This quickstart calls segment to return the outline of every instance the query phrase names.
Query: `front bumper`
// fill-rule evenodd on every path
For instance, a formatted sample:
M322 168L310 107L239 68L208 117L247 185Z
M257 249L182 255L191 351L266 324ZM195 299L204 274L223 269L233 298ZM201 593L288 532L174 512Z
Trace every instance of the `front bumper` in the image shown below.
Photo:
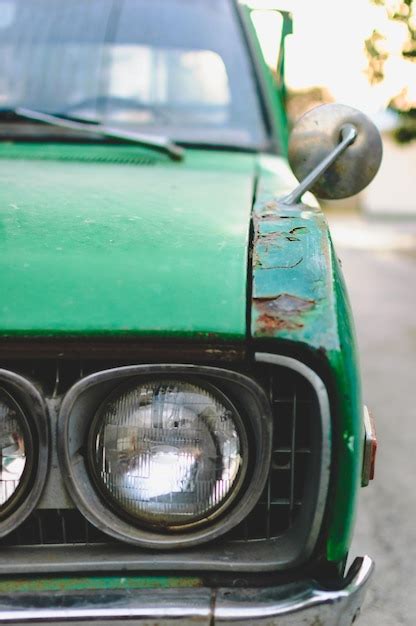
M277 587L254 589L230 588L210 589L206 588L186 589L168 589L116 591L71 591L53 595L49 592L0 595L0 624L67 624L76 625L91 622L98 626L106 626L117 623L139 624L143 626L204 625L211 626L215 624L223 625L296 626L300 624L307 626L350 626L357 617L373 567L371 559L367 556L355 560L342 588L335 590L324 589L313 581L289 584Z

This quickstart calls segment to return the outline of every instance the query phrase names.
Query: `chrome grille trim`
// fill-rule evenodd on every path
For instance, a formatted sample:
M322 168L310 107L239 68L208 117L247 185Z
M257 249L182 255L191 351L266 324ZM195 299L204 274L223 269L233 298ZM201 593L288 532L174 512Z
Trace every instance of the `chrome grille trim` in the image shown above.
M329 485L331 462L331 445L332 439L330 405L327 390L321 378L310 368L301 362L291 357L266 353L255 353L255 360L259 363L267 363L273 365L286 367L299 374L309 381L316 393L320 409L321 442L320 449L320 464L317 494L309 536L305 548L309 554L312 550L316 543L323 519L326 503ZM296 415L294 414L292 429L291 472L291 491L290 506L292 512L295 502L293 496L295 457L296 449L294 444L296 437ZM301 448L307 455L311 450Z

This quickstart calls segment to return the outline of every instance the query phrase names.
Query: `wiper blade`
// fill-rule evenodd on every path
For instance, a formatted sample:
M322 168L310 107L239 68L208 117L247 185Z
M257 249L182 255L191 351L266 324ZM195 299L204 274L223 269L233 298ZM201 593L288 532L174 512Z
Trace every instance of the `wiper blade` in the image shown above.
M107 137L119 139L127 142L139 144L156 150L164 153L174 160L182 160L184 157L184 152L182 148L166 137L139 133L131 131L126 131L101 124L95 124L84 121L61 117L54 115L21 107L15 109L14 113L21 117L64 128L72 129L77 131L90 132L102 137Z

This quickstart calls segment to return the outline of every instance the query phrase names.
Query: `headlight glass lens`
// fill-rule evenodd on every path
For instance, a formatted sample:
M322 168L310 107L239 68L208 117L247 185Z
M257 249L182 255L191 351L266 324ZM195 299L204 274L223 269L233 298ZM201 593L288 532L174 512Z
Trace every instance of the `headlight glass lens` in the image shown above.
M4 390L0 388L0 503L0 512L5 508L20 485L27 460L28 438L28 433L25 418L20 408L10 395Z
M210 516L234 496L244 476L247 441L242 421L232 403L216 388L178 380L146 381L117 391L100 408L94 420L90 436L90 458L94 475L101 489L118 507L141 522L166 528L190 524Z

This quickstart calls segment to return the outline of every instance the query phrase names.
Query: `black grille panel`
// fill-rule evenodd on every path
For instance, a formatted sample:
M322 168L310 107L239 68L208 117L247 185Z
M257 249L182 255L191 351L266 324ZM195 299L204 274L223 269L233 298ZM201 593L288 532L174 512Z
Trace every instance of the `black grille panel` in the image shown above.
M32 514L23 524L14 531L1 540L1 544L10 546L23 545L66 545L81 544L90 545L100 543L107 543L109 538L97 529L86 520L78 510L74 509L39 509Z
M315 431L319 424L319 404L314 388L302 375L283 367L260 364L256 367L255 376L267 391L273 408L274 426L272 461L267 485L256 506L247 518L224 538L228 541L246 541L281 537L294 525L304 506L304 498L309 481L313 480L317 449L318 436ZM94 527L75 509L38 509L20 527L0 541L2 545L61 545L107 543L114 541ZM40 380L45 394L52 396L61 395L78 379L93 371L119 365L114 363L97 364L73 362L55 366L50 362L44 366L29 367L24 371L16 365L15 370L35 380Z

